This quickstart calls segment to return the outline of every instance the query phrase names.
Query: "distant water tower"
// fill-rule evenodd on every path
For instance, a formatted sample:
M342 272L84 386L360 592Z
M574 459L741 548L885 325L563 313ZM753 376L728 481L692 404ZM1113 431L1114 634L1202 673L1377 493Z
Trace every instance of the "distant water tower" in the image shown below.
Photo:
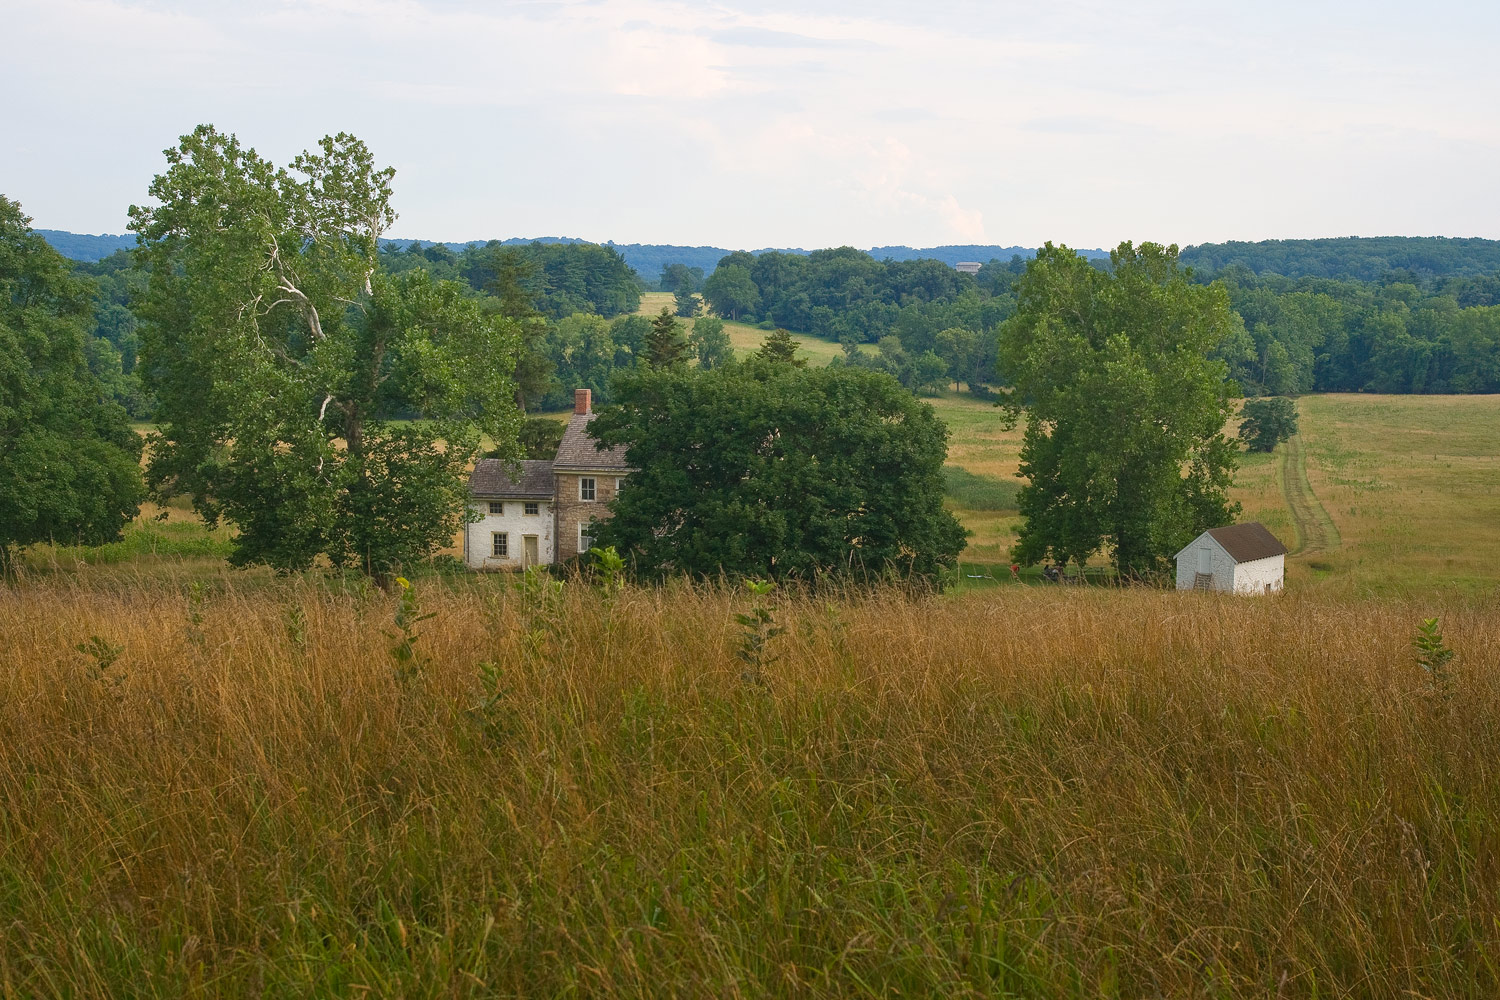
M977 275L983 265L978 262L959 262L955 264L955 269L961 273L973 275Z

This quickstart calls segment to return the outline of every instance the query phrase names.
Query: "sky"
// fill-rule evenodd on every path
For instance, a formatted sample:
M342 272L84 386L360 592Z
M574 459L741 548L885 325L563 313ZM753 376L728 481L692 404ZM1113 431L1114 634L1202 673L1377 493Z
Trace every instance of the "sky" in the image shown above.
M38 228L119 233L179 136L208 121L283 165L326 133L353 132L396 171L394 237L450 241L544 235L741 248L957 244L1112 246L1125 239L1178 243L1358 235L1500 236L1500 3L1134 2L899 2L895 0L475 2L468 0L29 0L0 0L6 57L0 61L0 193L20 201Z

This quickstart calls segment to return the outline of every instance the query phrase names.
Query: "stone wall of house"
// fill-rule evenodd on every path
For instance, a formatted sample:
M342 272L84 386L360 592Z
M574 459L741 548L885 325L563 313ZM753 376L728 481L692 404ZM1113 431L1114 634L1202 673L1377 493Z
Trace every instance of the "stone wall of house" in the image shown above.
M592 521L608 519L612 513L608 506L614 498L623 475L615 473L569 473L556 473L555 505L557 528L555 543L556 558L560 562L570 559L587 550L587 544L580 550L580 530ZM580 499L580 481L587 478L595 479L595 500L585 501Z

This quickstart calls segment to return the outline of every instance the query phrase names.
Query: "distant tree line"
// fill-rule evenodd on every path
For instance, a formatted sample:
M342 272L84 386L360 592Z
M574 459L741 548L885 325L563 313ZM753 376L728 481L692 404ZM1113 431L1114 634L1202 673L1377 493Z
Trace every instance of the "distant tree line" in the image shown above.
M1500 241L1475 238L1413 237L1340 238L1206 244L1185 248L1179 256L1183 264L1210 275L1230 267L1241 267L1256 275L1275 274L1293 278L1312 277L1360 281L1382 281L1392 272L1408 272L1417 278L1493 275L1500 271Z
M1332 240L1255 244L1255 265L1364 275L1380 265L1379 278L1288 276L1257 272L1240 260L1192 272L1196 283L1222 282L1239 320L1216 354L1247 395L1293 395L1304 392L1473 393L1500 392L1500 242L1477 240ZM708 308L723 317L842 341L847 364L884 369L916 392L961 384L982 395L1012 379L996 362L996 330L1017 309L1013 286L1028 264L1021 256L987 262L976 276L963 275L936 261L877 261L848 247L804 255L730 253L702 285ZM1232 256L1196 247L1197 259L1213 265ZM859 344L877 344L876 353L854 349ZM1108 269L1108 261L1090 260L1088 266Z
M1224 286L1242 323L1219 349L1232 375L1248 395L1293 395L1305 392L1463 393L1500 393L1500 274L1415 280L1410 273L1391 274L1379 282L1256 275L1237 265L1218 272L1215 279Z

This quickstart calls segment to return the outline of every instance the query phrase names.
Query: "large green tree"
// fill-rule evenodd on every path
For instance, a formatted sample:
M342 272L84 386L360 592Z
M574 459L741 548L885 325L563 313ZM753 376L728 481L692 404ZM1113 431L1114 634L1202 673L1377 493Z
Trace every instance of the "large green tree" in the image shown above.
M17 548L47 540L100 544L117 538L123 526L136 516L144 492L140 472L141 439L129 426L124 410L108 398L106 389L90 372L85 350L92 318L91 288L70 276L70 265L34 231L19 204L0 195L0 572L8 570Z
M718 315L737 320L742 314L751 312L758 307L760 300L759 293L748 269L742 266L730 264L718 268L706 281L702 290L703 299Z
M1159 570L1172 552L1202 530L1230 522L1238 509L1227 500L1237 449L1221 432L1236 394L1225 364L1210 355L1235 326L1223 288L1192 284L1178 265L1177 248L1126 243L1111 253L1111 270L1101 270L1065 247L1044 246L1016 285L1017 311L1000 329L999 356L1013 388L1006 404L1012 419L1026 414L1020 473L1029 480L1018 496L1024 521L1015 550L1015 557L1028 564L1048 557L1081 563L1107 549L1120 573L1140 576Z
M943 469L947 430L934 413L886 374L850 368L805 368L760 356L703 372L681 367L641 367L615 377L614 403L598 414L590 429L606 444L626 444L629 463L637 469L614 502L614 517L597 528L599 543L616 546L642 574L742 575L810 580L826 574L934 576L953 564L964 543L964 530L943 506Z
M716 317L701 317L694 320L692 331L689 337L689 344L696 353L700 367L706 369L716 368L731 362L734 356L730 337L725 329L723 321Z
M132 221L151 280L142 302L142 369L158 401L159 435L153 445L147 480L158 495L188 493L211 524L224 517L238 526L232 561L300 570L320 556L382 576L451 542L467 511L464 473L486 433L505 455L514 455L520 415L515 402L516 323L484 310L465 287L416 269L391 277L377 271L377 240L396 217L391 205L392 169L377 169L369 150L356 138L340 133L281 169L206 124L166 152L169 167L150 184L155 206L132 208Z
M1295 401L1285 397L1265 397L1246 401L1242 411L1242 421L1238 436L1245 441L1248 450L1258 452L1272 452L1277 444L1287 440L1298 431L1298 415Z

